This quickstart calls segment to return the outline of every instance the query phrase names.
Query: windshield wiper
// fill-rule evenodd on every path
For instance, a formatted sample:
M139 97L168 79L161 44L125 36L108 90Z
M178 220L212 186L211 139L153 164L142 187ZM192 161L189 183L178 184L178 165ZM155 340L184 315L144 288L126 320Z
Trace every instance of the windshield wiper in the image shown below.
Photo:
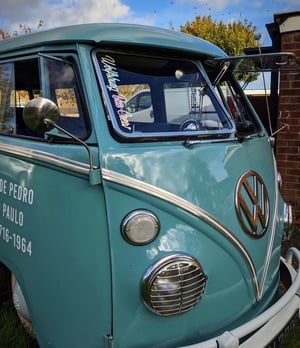
M183 143L184 146L187 147L191 147L191 146L199 144L212 143L230 142L236 141L240 140L236 137L232 138L221 138L215 139L217 138L211 139L212 138L208 139L194 140L186 139Z
M244 141L245 140L250 140L256 138L261 138L265 136L265 134L261 132L261 133L246 134L236 133L236 139L240 142Z

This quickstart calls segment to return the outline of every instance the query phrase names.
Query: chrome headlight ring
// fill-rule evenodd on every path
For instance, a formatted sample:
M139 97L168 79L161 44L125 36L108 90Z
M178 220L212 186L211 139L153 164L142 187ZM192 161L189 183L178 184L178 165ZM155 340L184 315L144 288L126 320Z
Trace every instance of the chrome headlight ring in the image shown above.
M141 291L143 300L145 304L151 311L160 316L169 317L177 316L192 310L200 300L204 293L207 281L207 277L204 273L202 267L196 259L184 254L175 254L161 259L148 269L145 273L143 278Z

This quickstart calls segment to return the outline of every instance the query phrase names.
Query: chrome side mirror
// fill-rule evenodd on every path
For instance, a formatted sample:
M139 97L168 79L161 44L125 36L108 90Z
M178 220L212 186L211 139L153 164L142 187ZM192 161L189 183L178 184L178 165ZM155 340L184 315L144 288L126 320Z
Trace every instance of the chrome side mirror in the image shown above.
M31 100L24 108L23 113L23 120L27 127L31 129L40 133L43 133L55 128L85 147L87 151L89 159L89 179L91 185L98 185L101 181L101 174L99 168L94 167L92 153L89 147L86 143L63 128L56 123L59 121L60 115L59 109L56 104L52 101L46 98L39 97Z
M54 128L56 123L58 122L60 117L60 113L58 108L56 104L52 101L46 98L38 97L40 98L35 98L28 102L24 108L23 113L23 120L27 127L35 131L42 133L46 132ZM53 122L47 122L44 120L49 120Z

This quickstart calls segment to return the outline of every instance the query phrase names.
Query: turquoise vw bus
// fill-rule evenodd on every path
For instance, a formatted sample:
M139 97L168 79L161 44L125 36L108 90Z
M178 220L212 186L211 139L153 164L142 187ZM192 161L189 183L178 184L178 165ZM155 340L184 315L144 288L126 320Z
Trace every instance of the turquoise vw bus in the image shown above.
M280 196L281 181L273 154L274 139L264 128L235 77L237 68L244 66L237 57L227 57L221 49L203 40L174 31L126 24L92 24L59 28L2 41L0 45L0 221L1 302L11 301L24 325L30 328L40 347L75 348L194 347L259 347L276 345L299 317L299 297L300 275L293 265L300 261L300 252L292 248L281 258L281 242L292 230L292 209ZM252 70L285 68L290 61L295 68L295 58L290 54L252 56L252 63L244 63Z

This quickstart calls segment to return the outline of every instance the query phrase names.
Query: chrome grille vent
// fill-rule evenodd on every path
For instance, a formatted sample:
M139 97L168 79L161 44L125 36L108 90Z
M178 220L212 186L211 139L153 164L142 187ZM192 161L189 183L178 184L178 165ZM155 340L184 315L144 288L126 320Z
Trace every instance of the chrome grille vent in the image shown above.
M158 315L169 317L173 316L177 316L189 311L199 302L205 290L207 278L202 269L201 265L193 258L186 255L173 255L162 259L150 268L145 273L142 285L142 296L145 303L149 309Z

